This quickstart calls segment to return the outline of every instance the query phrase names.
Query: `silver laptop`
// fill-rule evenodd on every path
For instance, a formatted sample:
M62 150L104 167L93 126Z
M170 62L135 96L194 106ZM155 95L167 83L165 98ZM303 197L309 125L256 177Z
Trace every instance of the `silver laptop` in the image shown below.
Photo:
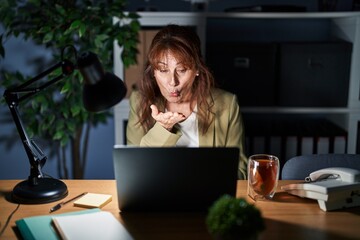
M160 147L139 147L119 146L115 145L113 154L114 168L117 189L119 209L123 212L130 211L207 211L211 204L221 196L225 194L235 196L236 192L239 152L239 148L210 148Z

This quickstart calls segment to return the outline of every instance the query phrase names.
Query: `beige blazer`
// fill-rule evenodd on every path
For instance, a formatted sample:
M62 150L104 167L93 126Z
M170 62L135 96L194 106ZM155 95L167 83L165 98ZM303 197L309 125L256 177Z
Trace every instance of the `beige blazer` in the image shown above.
M233 94L220 89L214 89L212 92L212 97L214 101L214 105L212 109L215 115L214 120L205 135L199 132L199 143L200 147L236 147L240 148L238 179L246 179L247 165L247 159L244 153L243 143L244 141L244 132L242 119L236 95ZM138 123L139 118L137 114L137 108L139 104L140 94L134 90L130 97L130 110L126 133L128 145L147 146L175 146L181 135L180 131L173 133L168 131L156 122L153 127L146 133L142 127ZM164 111L164 109L159 110Z

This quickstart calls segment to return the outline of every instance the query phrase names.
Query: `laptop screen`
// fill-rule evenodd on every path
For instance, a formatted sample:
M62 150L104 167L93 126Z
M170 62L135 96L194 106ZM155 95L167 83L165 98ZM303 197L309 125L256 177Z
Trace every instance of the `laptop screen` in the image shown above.
M116 145L113 154L115 177L116 181L119 207L120 211L207 211L211 204L221 196L225 194L235 196L236 192L239 152L239 148L211 147L190 148L182 147L138 147L120 146Z

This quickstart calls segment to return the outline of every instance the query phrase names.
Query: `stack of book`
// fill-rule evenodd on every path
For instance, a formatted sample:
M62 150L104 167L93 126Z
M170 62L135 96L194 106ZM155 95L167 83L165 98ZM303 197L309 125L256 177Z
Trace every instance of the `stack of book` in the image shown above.
M62 214L53 214L24 218L16 221L16 225L24 240L30 239L45 240L54 240L63 239L67 240L88 239L86 240L97 239L107 240L118 239L131 240L133 239L126 229L124 227L110 212L102 211L98 208L91 209Z

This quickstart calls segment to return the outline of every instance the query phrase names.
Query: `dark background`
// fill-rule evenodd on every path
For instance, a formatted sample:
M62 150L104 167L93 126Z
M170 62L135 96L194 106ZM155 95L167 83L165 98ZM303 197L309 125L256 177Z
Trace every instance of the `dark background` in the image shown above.
M289 23L284 20L274 20L268 25L262 21L251 20L243 21L239 26L238 22L227 20L225 21L215 21L209 23L209 30L206 37L209 44L223 41L244 42L251 42L261 40L266 41L270 36L273 41L286 41L294 39L307 41L308 40L323 40L328 38L328 22L325 20L311 20L307 21L293 20L292 26L300 26L294 28L286 37L281 34L281 29L286 28ZM87 169L86 168L85 178L96 179L110 179L114 178L112 158L112 150L114 143L114 123L111 119L107 125L100 126L91 132ZM40 46L35 46L31 41L25 42L21 37L13 38L5 44L7 56L5 60L0 60L0 68L5 67L12 70L18 70L30 76L34 76L38 74L28 65L32 58L39 56L50 57L44 48ZM23 179L27 177L29 173L29 164L19 137L19 142L10 147L3 144L0 145L0 179ZM218 0L209 2L208 11L221 12L227 9L238 7L242 7L266 4L294 5L306 8L306 11L320 11L318 1L313 0L301 1L255 1ZM148 1L132 0L128 0L127 10L132 11L145 8L160 11L193 11L195 7L191 6L190 1L176 0L167 1L161 0L152 0ZM55 159L48 159L43 171L55 177L57 176ZM337 2L336 11L350 11L352 6L352 1L344 0ZM7 134L15 129L14 124L8 124L0 123L0 135ZM0 105L0 116L10 115L6 105ZM269 31L260 33L251 30L259 26ZM234 27L239 28L239 33L244 31L248 34L242 34L234 35ZM1 94L5 89L0 89ZM4 30L0 27L0 32Z

